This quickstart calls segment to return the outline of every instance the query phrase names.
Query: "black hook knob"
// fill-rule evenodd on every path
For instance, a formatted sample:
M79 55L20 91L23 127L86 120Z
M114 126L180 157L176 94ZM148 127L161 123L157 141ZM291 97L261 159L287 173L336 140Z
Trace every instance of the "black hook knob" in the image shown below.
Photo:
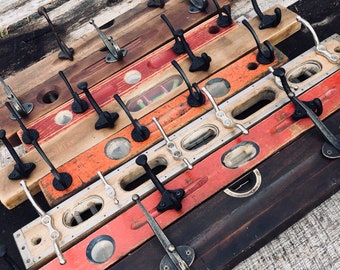
M39 7L38 12L39 15L43 15L47 21L54 35L61 50L62 51L58 54L58 58L64 60L73 60L74 49L72 48L67 47L67 45L61 40L56 31L47 13L45 8L42 6L43 7Z
M170 30L174 37L175 43L173 47L173 51L178 55L184 53L185 51L183 43L181 42L179 38L176 34L174 29L170 22L165 15L166 14L161 14L160 16L161 18L166 24Z
M264 15L261 11L258 5L256 0L252 0L252 4L255 11L259 18L260 18L261 22L259 26L259 29L264 29L268 28L275 27L280 23L281 19L281 9L279 8L275 8L274 13L276 14L272 15Z
M206 99L205 98L196 82L191 85L186 75L176 60L172 60L172 64L177 70L178 71L185 82L188 88L189 92L190 92L188 97L187 100L188 105L192 107L198 107L204 104ZM195 91L192 89L195 88Z
M82 113L88 109L88 103L84 100L80 99L79 95L74 91L66 77L62 70L58 72L58 73L65 83L71 94L74 100L74 101L72 104L72 111L77 114L78 114Z
M115 94L114 97L118 103L122 108L132 123L134 127L134 128L132 131L131 135L134 141L138 142L142 142L149 138L150 134L150 133L149 129L145 126L141 125L138 120L133 118L130 112L118 94Z
M251 33L257 45L258 51L257 58L256 56L257 61L261 64L268 64L273 62L275 58L274 49L270 42L267 40L263 43L266 48L267 49L263 49L257 35L254 30L251 26L247 20L242 20L242 22Z
M162 8L163 8L165 4L165 0L149 0L147 4L148 7L154 7L159 8L157 7Z
M98 130L105 128L110 128L114 127L115 122L118 118L119 116L117 112L110 113L106 111L103 112L96 102L91 94L88 89L88 85L87 82L81 82L77 85L79 89L83 90L86 96L97 113L99 117L95 124L95 129Z
M162 194L162 198L160 202L157 206L157 210L160 212L164 212L171 209L174 209L178 211L182 208L181 200L184 198L185 193L183 189L169 190L167 190L155 175L150 167L147 162L147 156L143 154L139 156L138 156L136 160L136 164L143 167L147 174L161 194Z
M0 244L0 258L3 258L10 267L14 270L20 270L19 266L17 266L17 265L13 259L9 256L7 252L7 248L5 244Z
M301 106L299 102L297 102L295 95L291 90L286 78L284 68L278 68L273 71L273 75L279 77L281 81L284 90L295 106L295 110L293 115L292 116L293 119L296 120L309 117L306 110ZM302 102L309 108L318 116L322 114L323 108L321 100L318 98L316 98L311 101L300 101Z
M68 188L72 183L72 177L69 173L63 172L59 173L57 170L48 158L38 143L39 134L37 130L33 129L27 129L26 127L21 120L19 115L18 114L11 106L8 102L5 102L6 107L8 108L10 112L14 115L21 128L23 132L23 134L22 138L25 144L32 144L37 151L44 160L48 165L49 166L54 177L52 184L56 190L62 191Z
M179 29L175 31L175 35L179 37L179 38L182 43L185 50L192 62L192 63L189 69L190 72L201 71L206 71L209 69L211 60L211 56L210 58L206 53L202 53L201 56L202 57L195 56L191 50L188 43L187 42L184 37L184 31L181 29Z
M231 8L225 5L221 8L217 0L213 0L214 3L216 7L217 11L219 15L217 19L217 24L218 26L223 28L231 25L232 23L231 12ZM227 15L223 15L224 12Z
M4 129L0 129L0 139L4 144L10 153L12 157L16 163L13 170L7 177L11 180L17 180L25 178L28 178L30 174L34 169L36 167L34 163L23 163L19 156L18 155L15 150L6 137L6 133Z

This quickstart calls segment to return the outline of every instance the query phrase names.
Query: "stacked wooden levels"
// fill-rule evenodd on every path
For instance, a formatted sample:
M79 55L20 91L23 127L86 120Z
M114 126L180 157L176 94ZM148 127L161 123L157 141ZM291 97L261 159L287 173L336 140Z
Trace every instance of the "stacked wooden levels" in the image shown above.
M11 142L17 136L22 139L28 153L20 159L25 164L35 163L30 173L19 175L18 180L9 180L8 176L13 172L13 164L0 169L0 201L10 210L25 200L41 190L52 209L46 213L35 206L40 216L13 234L26 268L57 269L189 269L218 269L232 266L247 254L247 246L259 246L266 235L271 234L299 209L289 200L290 208L280 212L287 193L304 191L306 184L304 177L317 180L322 170L332 181L316 187L324 190L320 196L338 190L339 184L334 160L339 156L339 138L334 133L339 115L340 94L339 75L340 37L335 34L295 59L288 59L275 45L300 29L301 23L309 25L296 14L281 6L263 12L272 15L272 25L264 27L260 15L250 20L231 21L232 6L226 1L219 1L222 8L217 10L213 3L204 8L204 12L188 13L187 1L169 1L162 8L148 9L143 5L125 14L117 23L105 30L96 29L85 43L74 45L74 60L66 63L54 54L26 70L27 74L44 74L43 66L49 61L52 70L47 70L43 81L33 83L18 99L34 105L32 112L23 116L21 125L7 117L10 104L1 107L2 126ZM293 155L301 141L306 140L306 149ZM73 100L67 88L67 82L76 94ZM110 51L104 51L97 31ZM118 33L116 41L109 38L113 33ZM86 43L94 50L83 51ZM315 124L320 131L309 132ZM174 29L165 25L168 20Z

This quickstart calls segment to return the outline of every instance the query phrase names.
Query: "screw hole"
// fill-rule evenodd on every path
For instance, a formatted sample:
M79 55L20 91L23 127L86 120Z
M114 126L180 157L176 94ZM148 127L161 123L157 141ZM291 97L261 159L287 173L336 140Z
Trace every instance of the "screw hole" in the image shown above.
M250 64L249 62L247 66L248 70L256 70L258 68L258 64L254 62L250 62Z
M340 53L340 46L338 46L333 50L337 53Z
M215 26L210 26L208 30L209 33L212 34L216 34L220 31L219 27L214 25Z
M35 237L37 238L33 238L31 241L34 246L35 246L41 243L42 240L41 237Z

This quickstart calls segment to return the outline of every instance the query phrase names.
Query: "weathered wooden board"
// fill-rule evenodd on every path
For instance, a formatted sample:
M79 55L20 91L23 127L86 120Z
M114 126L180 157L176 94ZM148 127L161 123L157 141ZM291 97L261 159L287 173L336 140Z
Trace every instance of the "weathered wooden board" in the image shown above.
M211 16L217 12L212 7L208 7L206 13L191 14L187 13L187 5L186 1L169 1L164 9L149 9L143 3L135 9L129 11L116 22L114 26L105 30L106 35L114 37L115 41L122 47L129 51L121 62L110 64L106 64L104 59L108 51L102 51L104 46L97 33L92 31L81 39L78 44L71 44L77 53L73 62L59 60L55 54L51 55L19 73L15 77L6 79L6 82L23 102L32 102L36 107L24 121L29 122L39 117L49 111L59 106L71 98L70 94L65 90L65 84L57 73L62 69L75 90L77 89L76 85L80 80L88 82L90 87L137 60L170 40L172 36L170 31L163 31L166 27L164 23L159 16L162 13L166 14L169 20L175 22L174 27L183 28L185 31L198 24ZM18 129L17 125L13 121L6 117L2 118L2 125L5 127L9 137L15 134ZM52 93L58 98L53 102L44 102L42 98ZM4 116L8 115L8 110L4 105L0 105L0 113ZM0 96L3 102L7 97L2 93ZM182 13L177 11L182 9Z
M324 158L320 152L320 147L323 143L323 139L318 129L314 128L309 131L273 156L256 167L262 174L262 183L260 188L253 196L246 198L233 198L228 196L222 191L206 201L164 230L172 243L176 245L188 245L195 249L196 258L190 269L231 269L297 221L313 208L340 189L340 174L337 168L337 161ZM157 239L153 237L152 239L108 269L157 269L165 253ZM339 126L340 110L328 118L324 122L329 129L335 134L340 132Z
M166 68L169 69L172 60L178 61L187 57L186 54L176 55L173 49L173 41L164 45L160 48L150 53L141 59L131 64L127 67L94 86L91 90L91 94L100 107L103 107L113 99L113 94L118 94L125 100L124 94L131 92L137 87L141 88L144 92L148 91L143 86L147 80ZM34 121L28 124L27 128L39 130L39 142L42 146L49 138L57 136L59 133L64 132L70 127L74 125L79 121L86 121L89 115L96 113L92 107L84 113L78 114L72 112L72 107L73 99L61 105L57 108ZM197 26L185 34L186 40L190 45L190 48L194 51L204 47L204 46L220 36L231 30L235 26L235 22L231 27L223 28L219 27L216 23L216 16ZM68 113L71 120L63 125L56 120L59 114ZM110 133L118 131L130 123L128 122L120 123ZM116 111L119 110L120 115L124 115L123 111L116 102L112 110ZM34 147L30 145L24 145L28 151ZM138 114L139 118L146 113L145 110ZM92 132L94 123L88 123ZM81 94L80 97L86 100L85 94ZM19 136L20 138L23 132L20 129ZM169 91L176 91L176 86ZM177 84L184 84L183 80ZM181 88L184 90L186 86Z
M91 147L109 136L112 131L108 130L102 130L99 132L84 132L90 127L86 125L80 128L79 126L70 128L65 134L61 134L55 138L52 139L44 145L44 150L51 160L54 166L58 167L73 158L78 154ZM221 47L225 47L225 43L229 43L228 50L218 51L210 44L205 46L209 54L214 53L216 61L211 64L211 69L216 71L216 63L222 66L232 62L239 58L234 55L240 56L253 48L254 44L244 40L250 40L251 36L247 29L243 26L238 26L228 33L222 38L218 39ZM285 16L282 22L278 28L274 30L269 30L258 33L260 40L268 39L274 44L282 40L292 33L298 30L300 24L296 22L295 17L296 15L286 9L282 8ZM33 154L29 153L24 157L35 161L39 169L34 172L28 180L28 184L33 193L39 192L36 179L38 179L49 173L49 168L38 156L34 157L37 153ZM3 203L8 206L8 200L12 200L11 206L16 205L25 198L23 193L20 188L18 183L7 183L4 188L4 194L2 198ZM155 81L150 80L143 86L147 89L161 81L165 80L169 75L160 72L159 76L155 77ZM205 71L192 74L189 79L192 81L201 81L204 77ZM188 59L184 59L187 60L180 63L183 69L187 71L190 64ZM147 106L144 110L151 110L155 109L161 100L159 100L152 106ZM95 122L97 116L93 114L88 117L87 121ZM254 25L258 24L258 19L254 18L250 23ZM73 134L79 134L80 130L83 136L81 140ZM102 109L110 111L110 103ZM201 54L204 50L200 50L195 53ZM124 120L124 115L117 122ZM8 166L0 172L8 170ZM137 87L134 93L138 92L139 88ZM8 191L14 188L14 193ZM72 154L68 149L72 148ZM243 46L246 41L247 46ZM4 175L9 175L6 171ZM171 95L166 99L172 98ZM65 154L71 154L67 157Z
M144 198L143 203L148 210L157 220L161 227L166 227L181 216L188 212L221 189L269 157L294 140L304 132L312 127L313 123L309 119L305 119L293 122L290 115L294 112L294 106L290 103L253 127L249 135L242 135L219 149L194 166L193 170L182 173L166 185L168 189L184 188L186 195L182 202L183 208L179 211L168 211L164 213L159 213L155 210L155 206L159 201L161 196L158 191ZM81 262L81 267L85 269L104 269L124 256L133 249L139 246L147 239L151 238L153 234L138 206L133 206L77 244L63 253L68 262L65 266L77 269ZM338 110L340 89L337 83L339 79L340 73L338 72L300 96L302 100L309 100L317 97L321 99L325 109L321 117L323 119ZM109 260L101 264L94 265L86 259L86 250L90 242L96 237L102 235L109 235L115 240L115 252ZM221 157L228 151L241 143L250 141L256 143L260 150L256 157L243 165L233 169L228 168L222 164ZM218 246L224 244L219 242L218 236L212 235L213 243L217 245L217 249L212 251L212 256L208 251L206 257L218 256ZM41 269L53 269L59 266L59 261L55 259ZM201 236L208 232L197 226ZM204 245L205 237L201 237L196 240ZM319 152L323 143L319 143ZM212 168L207 172L206 167ZM222 223L229 221L225 218ZM223 229L217 226L218 231ZM208 223L212 226L211 219ZM245 223L242 228L249 224ZM215 261L213 257L211 264Z

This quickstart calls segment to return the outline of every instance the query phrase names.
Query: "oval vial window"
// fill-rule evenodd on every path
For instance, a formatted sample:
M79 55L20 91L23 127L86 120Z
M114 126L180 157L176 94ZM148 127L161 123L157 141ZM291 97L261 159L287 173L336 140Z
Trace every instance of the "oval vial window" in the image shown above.
M230 83L226 80L222 78L215 78L208 81L205 86L206 88L214 98L219 98L225 96L230 90Z
M215 138L218 134L218 129L216 126L212 125L205 125L201 127L200 128L193 131L182 139L181 144L182 148L183 148L188 151L197 149L205 145Z
M223 165L228 168L233 169L239 168L257 156L259 152L259 147L256 143L248 141L244 142L242 142L233 147L223 154L221 160Z
M104 203L102 198L98 196L93 195L79 202L74 206L63 213L63 224L67 227L74 227L84 222L97 214L102 208Z
M173 75L165 80L159 84L153 87L142 94L130 100L126 103L126 105L129 110L130 111L135 112L140 110L152 103L163 97L174 89L175 89L183 83L183 78L179 75Z
M238 120L243 120L247 118L255 113L270 103L275 99L275 93L272 89L267 89L249 99L244 101L244 102L233 109L232 114L233 117Z
M131 173L124 177L120 182L120 185L124 191L131 191L135 189L140 186L148 180L150 179L149 175L145 172L145 170L140 167L139 167ZM151 169L154 175L156 175L163 171L167 168L167 161L163 158L158 158L151 160L148 162Z
M128 155L131 149L131 144L126 138L122 137L118 137L111 140L107 143L104 149L105 153L106 156L111 159L116 160L122 159Z
M86 258L93 263L100 264L104 263L110 259L114 253L115 249L115 243L113 238L108 235L100 235L92 240L87 247L86 252Z
M318 73L322 70L322 67L320 63L316 61L307 61L296 67L292 70L288 72L286 78L287 76L288 81L292 83L300 83L308 79Z

